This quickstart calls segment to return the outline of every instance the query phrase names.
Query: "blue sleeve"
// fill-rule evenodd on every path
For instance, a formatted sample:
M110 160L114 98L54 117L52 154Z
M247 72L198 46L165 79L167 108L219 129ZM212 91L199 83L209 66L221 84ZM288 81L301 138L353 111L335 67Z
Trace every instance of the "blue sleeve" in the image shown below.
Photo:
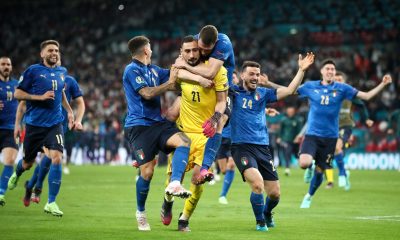
M70 92L72 99L75 99L83 95L81 90L76 80L74 79L76 78L71 77L73 81L70 83L72 83L71 85Z
M139 90L145 87L148 87L148 85L145 80L138 72L133 69L127 69L125 73L125 81L127 81L133 88L136 92L139 92Z
M298 93L300 97L307 97L308 95L308 89L307 85L309 84L305 83L303 84L297 89L297 93Z
M349 100L351 100L357 95L358 91L358 90L351 86L347 84L344 84L343 86L344 94L344 98L345 98Z
M266 101L267 104L270 103L276 102L277 100L277 91L278 90L274 89L265 88L265 92L264 101Z
M160 85L168 81L169 80L170 70L168 69L159 68L158 71L159 79L160 81Z
M226 61L227 60L232 49L232 46L230 42L219 40L216 44L210 56L211 57L222 61Z
M33 75L32 72L31 68L27 68L29 69L25 70L20 78L18 83L18 87L17 88L22 90L28 93L31 88L32 82L33 81L32 76Z

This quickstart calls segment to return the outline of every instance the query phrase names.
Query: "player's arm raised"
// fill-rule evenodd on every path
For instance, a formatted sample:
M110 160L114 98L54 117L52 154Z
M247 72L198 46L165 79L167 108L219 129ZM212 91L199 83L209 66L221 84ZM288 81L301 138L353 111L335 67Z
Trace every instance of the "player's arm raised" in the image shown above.
M312 53L307 53L306 57L304 59L301 54L299 54L298 65L299 65L299 69L297 73L291 82L288 87L281 87L277 89L277 100L283 99L284 98L295 93L297 89L300 85L303 79L305 72L310 65L314 62L314 54Z
M223 64L224 62L221 60L216 59L211 57L208 61L208 64L201 64L197 66L192 66L187 63L186 62L182 57L178 57L175 62L174 66L176 67L185 69L195 74L201 75L203 77L207 79L214 79L214 78Z
M392 79L391 75L387 74L383 76L383 78L381 83L379 85L367 92L359 91L358 92L356 96L357 97L363 100L368 101L371 99L383 90L387 85L391 84L392 80Z
M286 87L272 82L268 80L270 79L269 78L267 74L263 73L262 76L261 74L259 80L258 85L263 87L277 89L282 87Z
M168 81L158 86L152 87L144 87L140 89L138 93L145 99L148 100L160 95L165 92L171 90L175 90L177 89L176 84L176 80L178 76L178 69L174 67L172 67L170 73L170 75Z

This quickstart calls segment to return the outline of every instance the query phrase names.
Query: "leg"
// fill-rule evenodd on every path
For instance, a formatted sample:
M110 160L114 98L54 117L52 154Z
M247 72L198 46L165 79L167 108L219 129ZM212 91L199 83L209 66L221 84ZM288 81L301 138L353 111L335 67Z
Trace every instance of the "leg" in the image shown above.
M264 181L264 185L267 195L265 203L264 212L264 216L268 227L274 227L275 225L272 215L272 210L278 205L280 198L280 184L278 180L276 181Z
M138 224L138 229L142 231L147 231L151 230L147 218L145 210L145 205L147 198L150 186L151 179L153 175L156 162L155 160L154 160L140 166L140 175L136 183L136 189L137 207L136 216Z
M227 167L225 175L221 193L220 194L219 203L224 204L228 204L226 197L227 194L233 181L235 173L235 164L232 157L228 157Z
M17 149L10 147L5 147L2 152L4 161L4 166L2 174L0 180L0 205L3 206L5 205L5 201L4 196L6 192L8 186L9 179L11 176L13 172L13 165L18 153Z

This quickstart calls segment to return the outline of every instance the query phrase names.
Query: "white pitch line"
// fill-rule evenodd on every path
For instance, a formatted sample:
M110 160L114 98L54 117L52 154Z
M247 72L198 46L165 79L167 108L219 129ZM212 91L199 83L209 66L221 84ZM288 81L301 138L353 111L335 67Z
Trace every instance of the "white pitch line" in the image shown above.
M391 216L373 216L359 217L355 217L355 219L362 220L366 220L383 221L396 221L400 222L400 215L393 215Z

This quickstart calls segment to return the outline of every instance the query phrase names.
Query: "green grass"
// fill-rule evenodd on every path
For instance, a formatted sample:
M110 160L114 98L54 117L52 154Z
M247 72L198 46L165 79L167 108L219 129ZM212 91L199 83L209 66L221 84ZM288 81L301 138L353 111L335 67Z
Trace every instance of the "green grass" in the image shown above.
M179 199L175 201L173 222L167 228L161 224L159 214L163 197L165 168L157 168L152 183L146 207L152 232L138 232L135 216L136 207L135 200L135 180L136 170L130 167L84 166L71 168L71 174L63 176L62 188L57 202L64 214L61 219L44 213L43 209L47 195L47 179L42 201L39 205L33 204L25 209L21 200L24 193L23 183L31 175L32 171L24 173L17 188L6 193L7 204L0 208L0 235L3 240L18 239L96 239L232 239L297 239L400 239L400 171L352 171L352 188L350 193L336 187L330 191L321 187L314 198L311 209L299 209L300 202L309 187L302 180L303 171L295 169L289 178L281 174L281 202L275 210L275 219L277 227L266 233L255 231L255 222L249 200L250 189L247 184L242 182L238 171L228 197L229 205L224 206L217 203L222 182L212 186L207 184L201 200L190 222L191 233L182 233L177 231L177 217L183 206L183 201ZM361 220L356 218L370 216L398 216L382 220Z

